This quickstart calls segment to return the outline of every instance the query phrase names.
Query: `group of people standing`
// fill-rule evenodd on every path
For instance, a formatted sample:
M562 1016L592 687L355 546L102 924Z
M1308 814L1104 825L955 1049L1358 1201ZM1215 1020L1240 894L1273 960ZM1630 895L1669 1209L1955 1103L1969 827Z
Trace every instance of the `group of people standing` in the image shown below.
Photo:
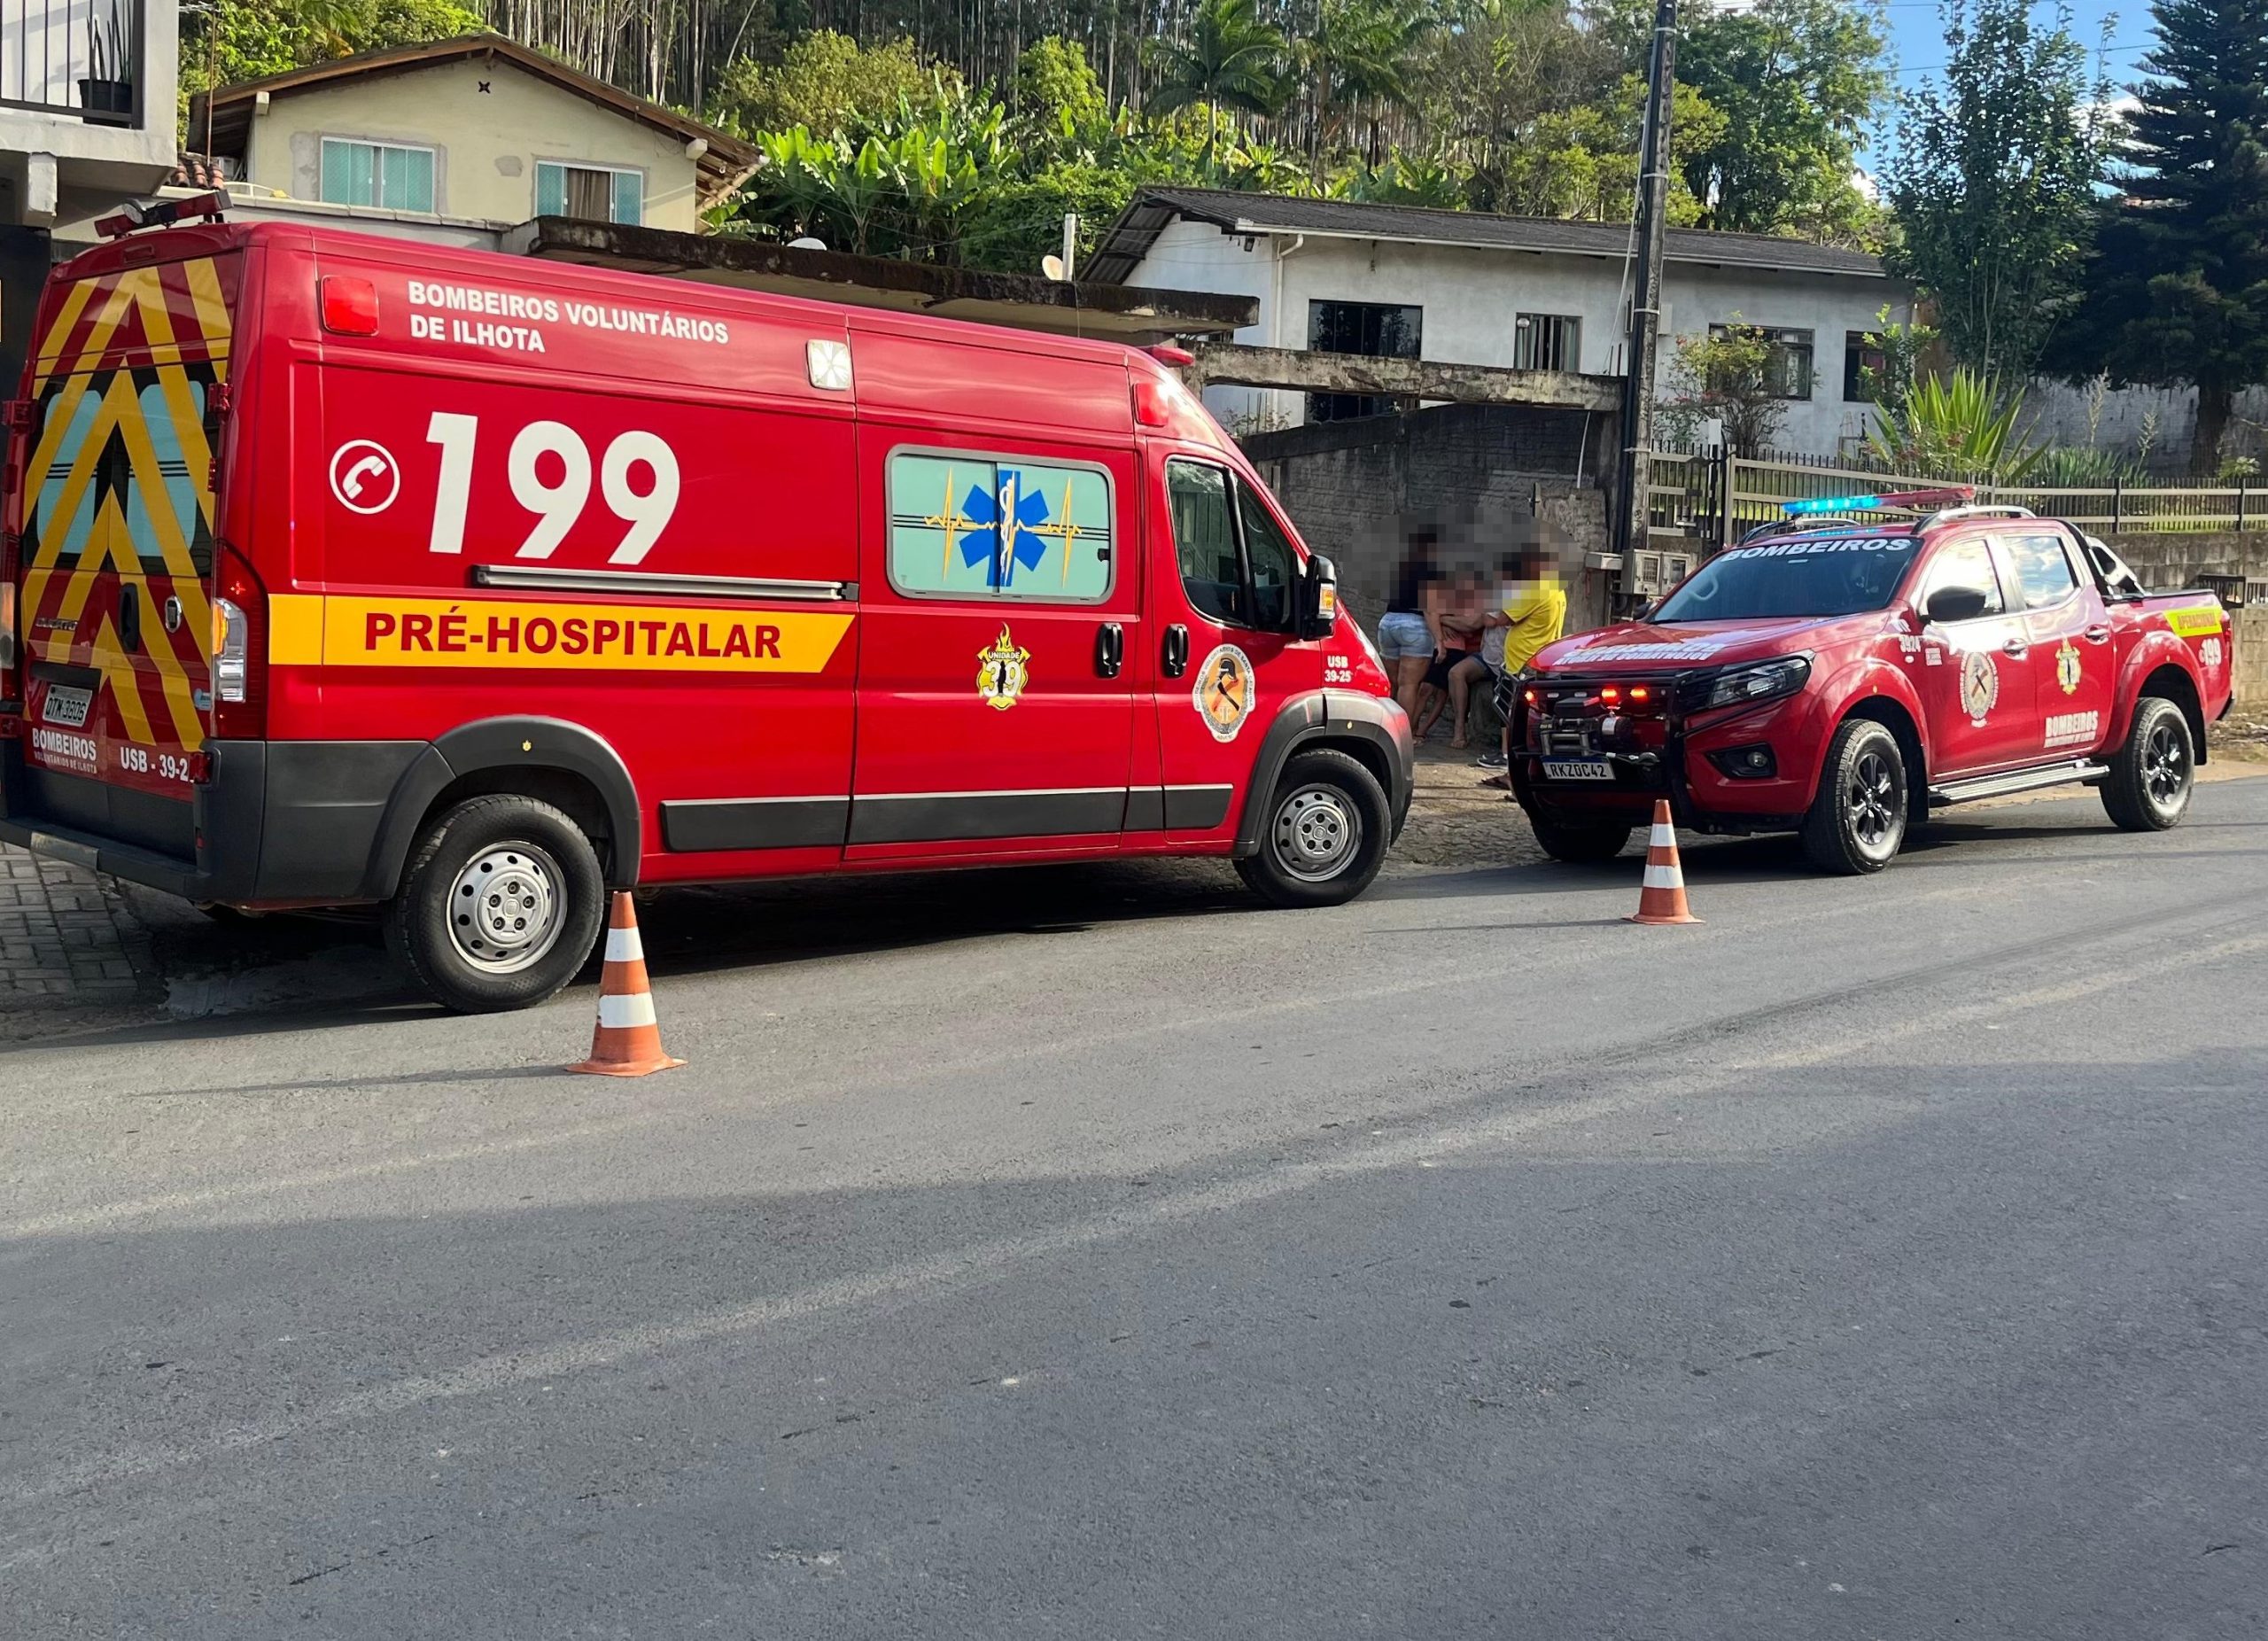
M1377 633L1379 649L1418 741L1429 740L1445 715L1451 720L1450 750L1469 750L1475 688L1494 688L1525 667L1540 650L1564 634L1568 598L1549 555L1540 546L1523 546L1500 555L1491 574L1476 566L1444 568L1433 535L1412 535ZM1509 745L1484 751L1478 762L1500 769L1509 762Z

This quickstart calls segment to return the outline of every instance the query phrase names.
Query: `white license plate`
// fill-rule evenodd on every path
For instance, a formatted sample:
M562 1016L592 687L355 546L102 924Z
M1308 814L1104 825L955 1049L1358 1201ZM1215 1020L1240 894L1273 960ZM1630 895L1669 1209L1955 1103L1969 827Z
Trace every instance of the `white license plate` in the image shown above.
M51 686L47 694L42 713L43 722L75 728L84 728L92 701L92 690L87 688Z
M1545 779L1555 781L1611 781L1615 777L1612 766L1605 759L1545 759L1542 766Z

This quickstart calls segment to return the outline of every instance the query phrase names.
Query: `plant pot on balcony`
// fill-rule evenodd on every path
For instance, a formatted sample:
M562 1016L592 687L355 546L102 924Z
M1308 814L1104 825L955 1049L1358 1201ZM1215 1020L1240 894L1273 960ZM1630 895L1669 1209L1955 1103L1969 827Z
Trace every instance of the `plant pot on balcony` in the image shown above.
M129 115L133 113L135 87L131 81L97 78L80 78L77 82L82 99L82 107L89 113Z

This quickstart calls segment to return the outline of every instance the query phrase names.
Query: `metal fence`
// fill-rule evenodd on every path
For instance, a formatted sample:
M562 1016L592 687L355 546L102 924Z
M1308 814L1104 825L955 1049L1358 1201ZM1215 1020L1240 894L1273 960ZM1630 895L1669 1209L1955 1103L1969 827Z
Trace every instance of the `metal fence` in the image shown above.
M71 116L90 122L128 125L138 122L143 78L144 0L0 0L0 106Z
M1779 457L1742 458L1716 447L1702 452L1653 451L1649 464L1647 522L1651 534L1682 537L1712 547L1729 546L1751 528L1783 518L1787 502L1940 486L1949 482L1941 477L1890 472ZM2268 488L2120 485L2082 488L1977 485L1977 502L2013 504L2069 521L2098 533L2202 533L2268 529Z

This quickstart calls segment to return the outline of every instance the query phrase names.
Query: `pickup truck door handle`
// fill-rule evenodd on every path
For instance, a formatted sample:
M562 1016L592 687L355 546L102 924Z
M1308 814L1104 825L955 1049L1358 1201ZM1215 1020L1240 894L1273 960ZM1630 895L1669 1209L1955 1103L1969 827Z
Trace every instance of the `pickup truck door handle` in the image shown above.
M118 615L119 641L123 650L136 651L141 649L140 602L138 589L135 584L129 582L120 585Z
M2028 654L2029 645L2023 639L2013 637L2006 640L2001 647L2004 653L2013 657L2021 658Z
M2090 643L2100 644L2109 642L2112 630L2106 625L2095 625L2085 629L2084 635Z
M1097 671L1099 676L1109 679L1119 677L1122 664L1124 650L1124 635L1122 625L1115 622L1104 623L1098 631L1095 659Z
M1167 627L1164 637L1161 666L1165 676L1177 679L1185 673L1189 659L1189 633L1186 626L1176 624Z

